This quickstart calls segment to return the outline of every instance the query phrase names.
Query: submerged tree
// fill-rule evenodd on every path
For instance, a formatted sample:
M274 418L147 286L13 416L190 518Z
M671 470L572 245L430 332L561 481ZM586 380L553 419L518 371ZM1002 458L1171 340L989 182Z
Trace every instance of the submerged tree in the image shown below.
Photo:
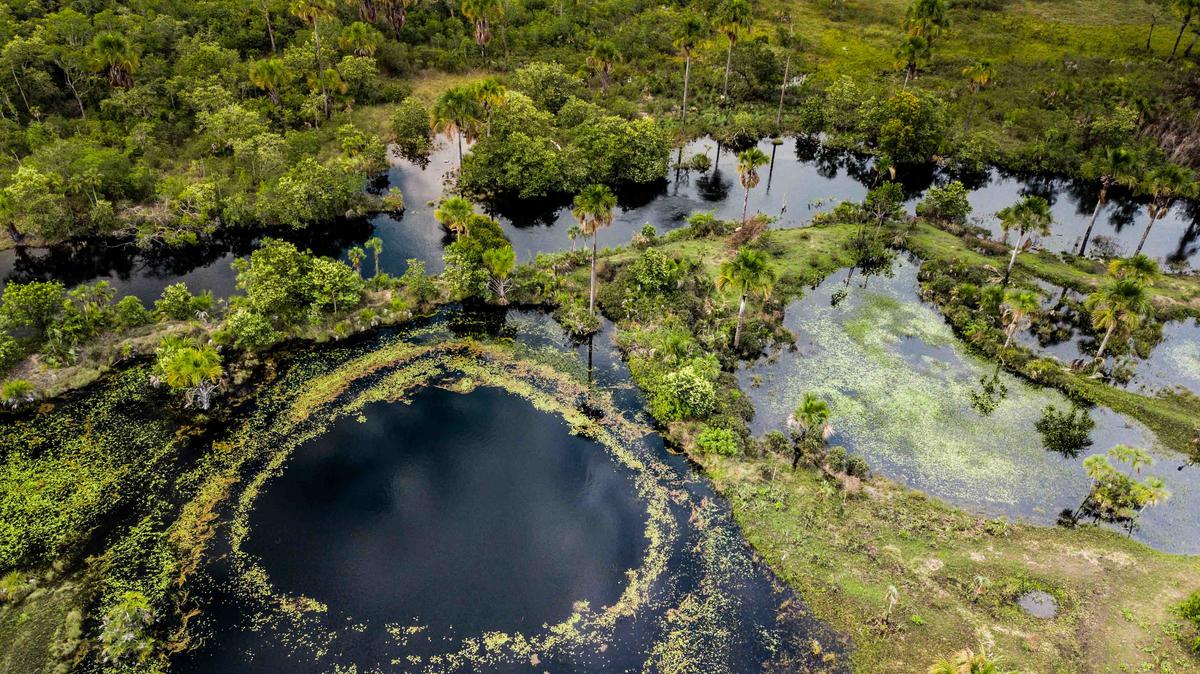
M583 234L592 240L589 300L589 314L595 316L596 282L597 238L598 232L612 223L617 202L615 196L606 185L588 185L574 198L572 214L576 219Z
M1004 286L1008 283L1018 253L1033 241L1031 237L1028 241L1026 236L1049 234L1053 219L1048 202L1041 196L1031 195L1014 205L1005 208L997 213L1007 240L1010 231L1015 230L1018 234L1017 240L1013 245L1010 258L1004 277Z
M757 295L763 298L768 298L775 282L775 272L764 253L747 247L739 248L734 258L722 263L715 284L720 291L729 286L737 291L740 297L737 321L733 343L735 350L739 347L744 321L744 315L749 295Z
M1101 209L1107 201L1108 193L1111 188L1118 185L1133 186L1135 179L1132 173L1136 162L1136 156L1127 149L1119 147L1105 149L1091 160L1084 164L1084 172L1092 174L1099 178L1101 189L1092 216L1086 229L1077 254L1081 256L1085 255L1088 242Z
M770 161L769 157L756 146L754 146L739 153L737 167L741 184L744 188L744 199L742 219L742 225L746 226L748 214L748 202L750 191L760 183L758 168L766 164Z
M792 435L793 443L793 455L791 466L794 471L804 453L818 452L834 432L830 423L831 413L828 404L811 392L807 392L798 406L788 418L786 423Z

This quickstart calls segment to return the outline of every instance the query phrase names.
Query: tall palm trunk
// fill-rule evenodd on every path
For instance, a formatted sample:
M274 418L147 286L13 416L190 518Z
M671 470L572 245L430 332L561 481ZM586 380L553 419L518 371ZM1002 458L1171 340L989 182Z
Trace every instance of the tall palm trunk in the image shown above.
M1007 267L1003 283L1002 285L1007 286L1010 279L1013 267L1024 238L1024 234L1022 233L1018 236L1017 243L1013 246L1009 264Z
M1106 332L1097 352L1097 360L1102 359L1108 345L1111 337L1115 330L1117 325L1116 321L1110 323L1110 325Z
M458 150L459 165L459 169L461 173L463 162L462 135L461 125L456 131L456 134Z
M681 111L681 123L686 121L688 93L690 77L691 54L689 50L685 57L685 73Z
M1007 338L1002 348L1003 349L1007 349L1011 343L1017 329L1017 324L1014 320L1014 323L1012 323L1007 331Z
M593 232L592 239L592 251L590 277L589 308L590 314L595 315L596 283L596 270L597 248L597 234Z
M732 50L735 42L730 38L727 53L727 57L724 75L724 80L722 96L722 105L728 105L728 87L731 67Z
M1168 58L1168 62L1172 62L1174 58L1183 35L1192 20L1192 12L1188 11L1181 22L1181 26L1177 35L1170 57Z
M748 201L750 190L749 186L745 186L744 191L744 199L742 219L742 225L745 226L747 221L748 209Z
M1085 231L1078 253L1079 256L1084 256L1093 229L1103 205L1105 203L1108 189L1107 184L1102 184L1102 188L1100 193L1088 226Z
M323 100L324 111L326 119L331 118L331 109L329 93L325 81L323 63L321 55L321 43L318 24L318 20L315 16L313 19L313 31L315 47L315 56L317 64L317 69L318 79L321 84L321 89Z
M1152 227L1159 216L1160 209L1156 208L1151 212L1149 221L1141 237L1138 245L1135 251L1135 255L1141 253L1142 250L1147 240Z
M1152 18L1147 37L1145 47L1145 49L1148 53L1151 49L1151 42L1154 31L1159 18L1157 13L1155 13Z
M747 296L744 291L741 297L733 345L736 350L740 345L740 337L743 329L744 315L747 303Z
M781 119L789 73L790 66L791 54L789 53L786 57L780 96L775 123L778 131L781 125Z

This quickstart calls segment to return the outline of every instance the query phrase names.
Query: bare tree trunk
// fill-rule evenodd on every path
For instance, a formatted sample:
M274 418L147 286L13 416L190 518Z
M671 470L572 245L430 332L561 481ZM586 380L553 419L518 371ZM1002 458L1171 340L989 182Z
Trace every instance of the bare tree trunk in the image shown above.
M68 71L61 62L56 62L63 72L65 81L72 93L72 94L76 101L80 111L82 119L86 119L86 110L79 94Z
M732 39L730 39L727 51L727 58L724 76L724 80L722 98L722 104L725 105L728 103L728 87L731 68L732 49L734 43Z
M1182 37L1192 18L1191 12L1189 11L1182 20L1181 25L1170 56L1167 61L1169 62L1173 61Z
M1151 42L1152 38L1159 16L1157 12L1152 16L1152 20L1149 29L1145 45L1145 49L1148 53L1151 49Z
M740 345L740 338L742 331L744 318L744 314L747 303L747 297L744 292L741 297L733 345L736 350Z
M325 116L328 120L331 116L330 98L324 79L324 70L321 55L321 43L319 33L318 20L315 16L313 19L313 31L315 46L315 56L317 64L318 78L321 84L321 89L323 100Z
M1024 236L1023 234L1018 236L1017 243L1013 247L1009 263L1006 270L1004 281L1002 285L1007 286L1010 279L1011 273L1012 270L1019 251L1021 247Z
M687 104L690 75L691 54L690 52L686 55L685 62L685 74L682 103L681 108L681 123L686 121L687 113Z
M269 10L264 5L263 10L268 34L270 41L272 54L275 54L277 49Z
M781 90L775 123L778 131L781 125L781 118L784 104L785 94L787 86L790 67L791 54L789 53L786 58L783 76L783 81L781 85Z
M1105 184L1102 188L1088 226L1084 234L1078 253L1079 256L1084 256L1092 231L1102 207L1106 200L1107 187Z
M1117 324L1114 321L1108 328L1097 352L1097 360L1102 359L1111 337L1114 332Z
M1135 251L1135 255L1141 253L1153 225L1157 219L1158 209L1156 209L1151 215L1150 219L1144 231L1137 247Z

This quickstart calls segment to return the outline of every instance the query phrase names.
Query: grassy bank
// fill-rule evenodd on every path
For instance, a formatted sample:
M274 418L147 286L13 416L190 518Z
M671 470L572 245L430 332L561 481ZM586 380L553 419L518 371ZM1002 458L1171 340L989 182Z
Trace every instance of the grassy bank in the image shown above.
M852 659L856 672L923 672L937 657L980 644L1000 656L1003 669L1027 672L1200 672L1200 664L1183 643L1184 626L1170 611L1190 593L1200 576L1200 560L1157 553L1112 532L1095 529L1068 530L985 521L883 479L870 480L860 495L846 497L814 469L793 470L778 456L724 458L710 454L693 454L731 503L742 530L767 561L811 606L816 616L851 635L856 646ZM1058 602L1059 612L1053 619L1038 619L1023 612L1015 603L1020 594L1032 589L1047 591ZM896 587L897 603L889 610L888 592Z

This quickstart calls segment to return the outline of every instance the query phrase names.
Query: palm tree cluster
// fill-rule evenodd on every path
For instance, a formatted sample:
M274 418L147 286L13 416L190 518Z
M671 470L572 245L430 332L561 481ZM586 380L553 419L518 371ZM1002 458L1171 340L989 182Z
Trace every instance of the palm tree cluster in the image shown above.
M481 127L485 136L490 136L492 116L495 110L505 105L508 95L507 88L494 78L486 78L471 84L451 87L443 91L436 100L432 110L431 126L434 131L454 137L457 141L459 165L460 170L463 159L463 137L472 142L479 134Z

